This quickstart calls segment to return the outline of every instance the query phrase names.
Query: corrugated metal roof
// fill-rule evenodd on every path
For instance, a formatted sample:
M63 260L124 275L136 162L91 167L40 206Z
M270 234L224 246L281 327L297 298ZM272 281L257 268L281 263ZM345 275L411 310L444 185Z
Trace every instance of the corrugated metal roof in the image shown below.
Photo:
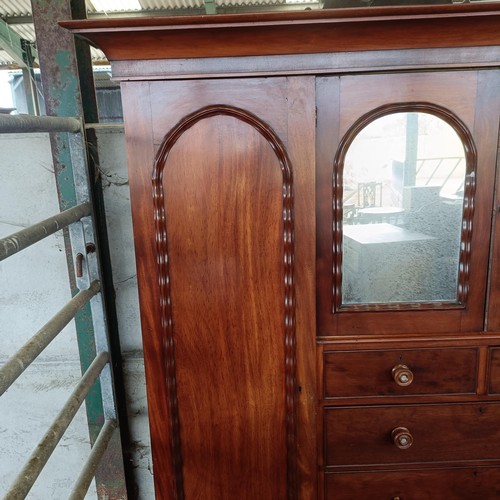
M278 0L280 1L272 0L215 0L216 5L221 7L226 6L230 6L234 7L243 6L266 5L274 5L278 6L286 3L285 0Z
M14 60L10 57L8 53L3 50L0 49L0 68L8 69L12 67L17 67L17 66Z
M30 41L35 41L35 36L34 29L32 24L16 24L9 26L18 34L23 38ZM0 66L17 67L17 64L9 54L9 53L4 50L0 50ZM23 16L27 13L19 14Z
M35 41L35 34L33 24L19 23L32 16L31 0L0 0L0 17L4 19L14 31L27 40ZM192 10L197 13L204 9L204 0L139 0L142 15L149 14L154 15L159 13L164 14L169 12L175 14ZM261 5L266 7L284 5L286 0L215 0L216 6L220 8L233 8L255 6ZM117 2L118 7L114 10L98 11L90 0L86 0L88 17L103 15L130 12L130 10L123 10L123 2ZM0 45L0 68L18 67L12 57ZM96 63L107 63L104 54L99 50L91 48L92 59Z
M21 37L29 41L34 42L35 40L35 34L34 25L30 23L18 23L9 25L11 29L17 33ZM9 54L5 51L0 49L0 66L13 66L17 67L16 63ZM97 63L106 63L106 58L103 52L91 46L91 51L92 59ZM24 12L18 15L25 17L26 13Z
M10 25L13 31L14 31L18 34L23 38L33 42L34 40L35 42L35 33L34 29L33 24L24 23L22 24L16 24Z
M0 3L0 16L4 18L31 15L31 0L2 0Z

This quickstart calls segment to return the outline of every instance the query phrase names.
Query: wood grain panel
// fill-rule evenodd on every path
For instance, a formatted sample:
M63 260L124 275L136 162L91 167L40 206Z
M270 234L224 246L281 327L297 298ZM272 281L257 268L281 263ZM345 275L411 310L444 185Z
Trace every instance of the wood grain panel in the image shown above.
M347 76L341 78L341 106L348 106L349 112L341 114L340 123L340 135L345 134L355 121L369 111L388 104L416 102L429 102L451 110L472 131L474 124L474 118L475 100L477 88L477 71L457 71L455 72L432 72Z
M500 56L500 46L489 46L489 47L391 50L359 52L354 58L352 53L292 54L277 56L258 56L241 58L235 57L182 59L145 61L115 61L112 65L113 79L142 80L149 80L210 77L229 77L236 74L240 77L271 75L329 75L351 74L355 72L364 72L373 67L385 72L427 70L445 70L470 67L496 67Z
M236 80L221 79L211 80L177 81L169 82L167 92L164 82L150 82L150 88L152 99L155 103L152 110L152 118L155 144L160 144L164 137L165 131L174 125L169 121L175 116L179 120L183 117L194 112L202 107L217 104L233 106L243 109L258 116L263 122L269 124L282 141L286 141L287 137L288 118L286 114L288 93L288 78L281 78L248 78ZM168 114L163 111L169 109Z
M165 420L168 410L164 384L166 379L165 368L165 348L160 321L160 293L158 280L156 276L156 256L155 227L152 215L154 211L151 193L151 174L155 156L152 138L153 134L150 118L151 112L148 84L143 82L131 84L124 82L121 86L124 114L131 119L126 121L125 128L130 185L130 189L139 295L141 311L141 325L145 363L149 423L151 436L152 455L155 471L154 480L157 499L173 497L174 483L172 455L165 450L170 450L171 431Z
M489 354L489 361L488 394L500 394L500 347L491 347Z
M315 10L304 12L282 12L251 14L207 16L179 16L168 18L117 19L65 21L61 25L86 38L103 49L110 60L124 60L268 55L274 54L311 53L436 47L481 46L498 43L500 15L495 5L444 5L438 6L395 7ZM134 44L129 43L131 34L135 40Z
M332 473L326 474L326 499L337 500L351 500L356 497L365 500L395 499L408 500L450 499L461 500L481 499L486 500L500 497L500 469L490 467L479 467L477 468L464 468L423 470L387 471L368 473Z
M476 120L483 132L478 138L478 146L481 152L479 159L488 171L490 186L495 186L494 198L490 201L489 196L490 192L486 192L484 201L492 209L484 216L484 232L482 236L484 243L490 235L486 232L491 229L492 242L490 258L489 290L488 305L486 311L485 330L496 331L500 330L500 219L500 140L499 131L500 102L498 89L500 88L500 70L495 71L484 71L480 72L478 104L476 112Z
M291 175L282 171L282 163L269 143L258 130L236 117L215 115L201 120L182 132L166 158L163 173L169 268L171 307L172 334L175 344L176 381L185 496L189 498L284 498L288 494L292 494L295 457L293 448L295 416L294 330L294 298L290 288L293 278L291 243L293 218L290 205Z
M171 306L176 307L176 283L186 277L200 280L212 309L210 314L218 322L216 336L236 357L213 383L221 394L228 391L227 406L234 405L239 416L240 398L248 394L263 407L244 412L232 435L233 442L242 437L241 452L231 465L231 481L219 478L215 489L224 483L224 498L255 475L243 462L247 444L254 447L249 460L260 464L254 479L265 487L263 475L273 476L272 496L284 491L287 498L315 496L316 413L315 368L310 352L314 347L314 225L310 222L314 212L314 87L312 78L282 78L158 83L123 83L130 157L129 161L143 333L156 498L183 498L193 492L183 489L187 455L192 449L195 463L189 461L189 484L201 488L201 480L192 482L195 466L204 463L193 443L184 444L184 436L191 436L189 422L196 416L191 410L201 404L188 398L201 398L203 409L218 402L198 385L204 381L202 366L197 367L198 378L194 375L192 354L197 351L213 371L218 369L214 361L211 365L209 335L187 339L178 361L177 319L184 315L180 326L186 331L199 320L198 296L180 284L179 312L175 313ZM178 238L170 234L170 210L177 223L194 245L207 240L197 251L208 259L188 270L190 254L178 251L182 262L170 273L175 257L169 254L168 243L175 245ZM157 168L166 163L190 164L190 173L173 172L174 182L162 182L156 172L153 198L151 186L155 151ZM207 116L196 126L191 119L205 105L222 114L232 108L233 114L221 128ZM244 416L265 419L260 431L242 430ZM214 279L226 280L216 302ZM165 152L161 140L166 132L174 151ZM241 280L255 274L258 279L248 290ZM268 436L272 428L272 444L254 441L255 436ZM158 201L171 188L173 206ZM211 151L211 169L205 184L207 156L205 150ZM247 258L250 269L240 278L240 264ZM238 276L221 274L219 266L229 266ZM237 335L220 335L229 322ZM257 379L253 381L241 358L246 358ZM261 447L278 459L261 460ZM228 312L228 297L242 306ZM297 282L301 288L295 300L295 270L298 263ZM293 199L300 208L296 229ZM212 490L194 492L209 499ZM292 183L291 164L296 172L298 181ZM185 222L198 214L198 225ZM249 108L249 112L230 107L239 104ZM201 181L201 191L188 182ZM249 335L239 334L240 322ZM175 175L180 175L185 185L176 183ZM210 233L206 221L207 214L211 214ZM266 307L265 315L258 314L257 308ZM217 154L229 160L220 162L220 173ZM296 302L301 304L295 321ZM279 332L267 336L279 324ZM285 145L292 163L286 161ZM231 171L229 163L234 160L235 171ZM255 488L248 491L250 497L255 494ZM262 284L263 276L272 281ZM272 473L265 468L272 462ZM227 259L226 251L236 256ZM196 205L202 199L207 206ZM186 369L178 368L186 360ZM223 134L234 126L236 131ZM271 379L262 381L267 372ZM192 341L197 350L190 351ZM188 392L187 404L182 400ZM181 238L179 245L188 244Z
M478 368L478 348L423 349L405 349L341 352L325 352L324 358L325 398L385 396L389 395L398 396L432 394L476 394ZM414 379L410 385L401 387L395 381L392 374L392 368L402 363L412 371Z
M288 114L287 125L288 151L294 175L295 269L296 308L297 370L298 399L297 404L297 435L298 497L302 499L317 498L316 460L317 456L316 415L317 396L315 380L316 376L316 362L314 354L316 347L315 337L316 321L315 294L315 240L316 228L314 216L315 202L315 98L313 77L288 78Z
M332 466L382 464L400 464L481 461L500 458L500 430L497 424L500 417L500 405L489 403L475 404L385 406L341 408L330 408L325 410L325 430L326 464ZM391 431L398 427L407 427L413 436L413 446L403 450L396 447L391 438Z
M336 199L334 204L332 187L334 180L333 163L340 138L340 77L321 77L316 80L317 117L316 158L316 183L317 187L316 210L316 222L317 226L316 241L316 274L317 288L316 292L318 324L317 336L337 334L337 315L332 315L333 305L333 290L334 284L332 271L334 264L334 255L332 246L334 239L333 227L335 222L332 217L333 210L337 207L341 200Z

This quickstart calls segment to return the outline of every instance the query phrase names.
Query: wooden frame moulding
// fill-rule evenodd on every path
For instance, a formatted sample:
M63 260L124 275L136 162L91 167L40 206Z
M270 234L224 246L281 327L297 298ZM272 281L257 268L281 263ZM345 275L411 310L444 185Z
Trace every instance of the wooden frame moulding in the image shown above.
M102 49L110 61L154 60L164 59L305 54L375 50L432 48L449 47L476 47L492 45L500 41L500 7L496 4L462 4L458 5L341 9L287 13L279 12L273 13L203 16L135 18L63 21L59 24ZM129 43L132 35L135 43Z

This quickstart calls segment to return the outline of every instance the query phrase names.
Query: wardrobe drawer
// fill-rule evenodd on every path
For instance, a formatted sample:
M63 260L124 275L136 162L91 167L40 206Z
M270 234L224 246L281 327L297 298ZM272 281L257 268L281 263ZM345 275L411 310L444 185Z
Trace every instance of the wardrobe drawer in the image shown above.
M477 382L478 348L444 348L349 351L325 351L324 356L324 398L330 398L399 395L460 394L475 394Z
M326 465L332 466L437 462L453 462L496 459L500 458L500 404L494 403L479 404L475 403L466 404L430 405L368 406L326 408L324 412L325 440L325 457Z
M489 394L500 394L500 347L490 347L489 373L489 381L488 390Z
M500 497L500 468L480 467L476 468L427 470L406 470L402 472L386 471L367 473L328 473L325 477L326 500L350 500L354 499L373 500L405 500L460 499L467 500L478 499L487 500Z

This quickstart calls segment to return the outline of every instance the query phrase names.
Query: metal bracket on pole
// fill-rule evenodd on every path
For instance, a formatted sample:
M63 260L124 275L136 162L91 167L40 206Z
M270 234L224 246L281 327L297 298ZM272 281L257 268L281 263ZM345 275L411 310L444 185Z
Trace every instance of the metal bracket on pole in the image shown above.
M76 285L81 290L87 289L92 281L96 280L101 281L101 279L96 250L96 237L91 217L83 217L80 222L69 227L69 231L75 262L78 255L81 255L82 267L76 271ZM69 135L69 146L72 165L76 199L78 204L85 203L90 199L90 189L87 168L87 161L83 131ZM98 294L92 298L90 302L94 331L95 345L97 353L110 351L107 333L107 327L102 296ZM111 371L109 364L103 370L100 377L103 411L105 419L116 419L115 401Z
M23 58L26 67L23 70L23 81L28 109L28 113L31 115L40 115L40 110L38 96L38 90L36 84L34 69L34 58L33 51L35 50L33 44L29 41L25 39L21 39L21 48L23 52Z
M0 18L0 45L10 56L18 64L23 67L27 65L25 58L25 51L22 42L23 40L21 36L11 28L5 20ZM36 49L32 48L30 49L33 59L37 59L38 55Z
M209 15L218 13L216 11L216 7L215 0L204 0L205 12Z
M23 75L23 81L28 109L29 115L39 115L38 91L36 87L34 71L33 72L34 61L38 56L37 52L32 43L28 40L24 39L9 26L5 20L0 19L0 45L22 69Z

